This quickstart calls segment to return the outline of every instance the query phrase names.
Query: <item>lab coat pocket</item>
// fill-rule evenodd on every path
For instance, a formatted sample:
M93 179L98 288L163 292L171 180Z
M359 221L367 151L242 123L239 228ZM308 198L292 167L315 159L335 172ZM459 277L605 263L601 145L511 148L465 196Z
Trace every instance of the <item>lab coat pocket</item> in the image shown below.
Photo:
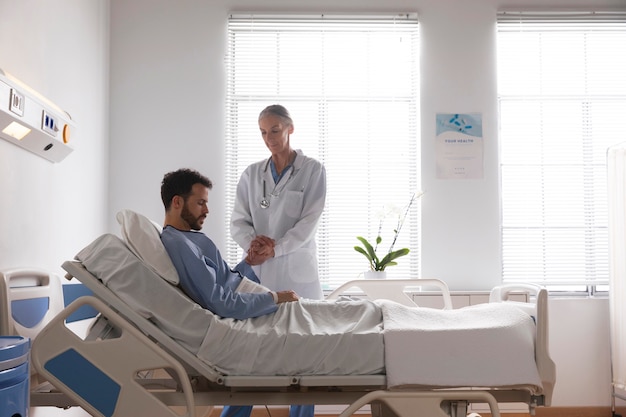
M292 218L298 219L301 215L303 207L304 193L303 191L299 191L288 190L285 195L285 214Z

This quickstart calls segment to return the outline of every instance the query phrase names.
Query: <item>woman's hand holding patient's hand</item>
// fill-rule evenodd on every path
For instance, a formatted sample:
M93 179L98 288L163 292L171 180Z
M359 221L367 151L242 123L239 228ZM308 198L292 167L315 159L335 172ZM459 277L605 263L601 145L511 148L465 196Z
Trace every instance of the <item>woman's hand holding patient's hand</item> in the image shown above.
M259 265L271 258L275 255L274 251L275 241L267 236L259 235L252 241L245 260L248 264L253 265Z

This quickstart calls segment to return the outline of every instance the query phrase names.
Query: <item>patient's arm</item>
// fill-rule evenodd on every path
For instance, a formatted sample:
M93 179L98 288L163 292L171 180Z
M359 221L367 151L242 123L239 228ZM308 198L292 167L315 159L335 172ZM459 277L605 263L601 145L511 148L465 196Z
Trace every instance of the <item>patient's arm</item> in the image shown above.
M180 277L180 287L188 296L201 306L223 317L242 319L273 313L277 308L273 298L270 293L241 293L235 291L242 279L238 272L231 271L221 257L211 241L203 234L192 235L193 239L203 239L205 243L204 249L188 238L186 234L171 227L166 227L161 236L162 241ZM214 259L207 256L213 255Z

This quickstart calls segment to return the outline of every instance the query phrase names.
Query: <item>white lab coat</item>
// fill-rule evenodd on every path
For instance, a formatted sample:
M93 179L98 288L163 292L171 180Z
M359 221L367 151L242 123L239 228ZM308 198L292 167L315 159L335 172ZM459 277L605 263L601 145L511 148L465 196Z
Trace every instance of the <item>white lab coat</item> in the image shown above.
M325 205L326 189L326 174L324 166L318 161L303 154L301 150L296 150L297 155L292 166L275 186L268 158L250 165L243 173L238 184L235 204L231 220L231 237L247 252L251 242L257 235L265 235L276 240L275 256L262 264L253 267L262 284L275 291L286 290L293 290L302 297L313 299L323 299L318 273L317 252L315 237L318 223ZM261 208L261 201L265 198L271 204L266 208ZM265 197L263 187L263 181L265 181Z

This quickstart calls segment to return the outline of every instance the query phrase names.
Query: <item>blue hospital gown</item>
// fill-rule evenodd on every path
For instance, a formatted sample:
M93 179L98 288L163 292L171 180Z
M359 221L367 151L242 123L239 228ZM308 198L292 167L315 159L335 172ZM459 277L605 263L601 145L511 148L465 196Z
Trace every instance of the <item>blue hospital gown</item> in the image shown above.
M161 239L179 275L181 289L192 299L202 307L207 309L222 317L241 319L255 317L275 312L278 308L271 293L239 293L235 291L244 276L258 283L259 281L252 269L245 261L240 262L234 269L230 269L212 240L203 233L194 231L182 231L170 226L166 226L161 235Z

